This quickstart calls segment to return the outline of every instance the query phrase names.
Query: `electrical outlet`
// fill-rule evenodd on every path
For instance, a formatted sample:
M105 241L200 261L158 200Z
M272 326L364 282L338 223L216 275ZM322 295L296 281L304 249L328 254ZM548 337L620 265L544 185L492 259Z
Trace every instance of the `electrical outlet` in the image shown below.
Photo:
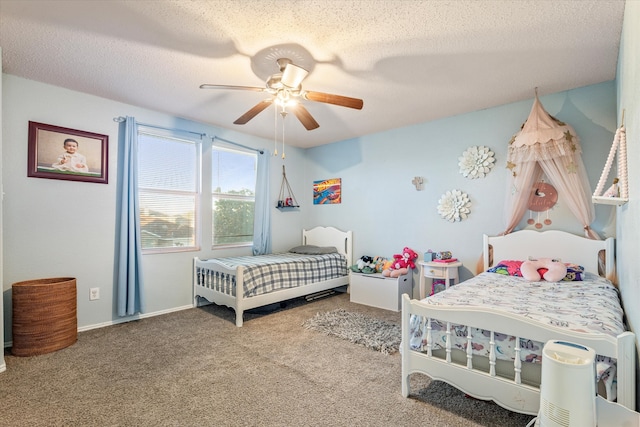
M93 300L97 300L100 299L100 295L99 288L91 288L90 291L89 299L93 301Z

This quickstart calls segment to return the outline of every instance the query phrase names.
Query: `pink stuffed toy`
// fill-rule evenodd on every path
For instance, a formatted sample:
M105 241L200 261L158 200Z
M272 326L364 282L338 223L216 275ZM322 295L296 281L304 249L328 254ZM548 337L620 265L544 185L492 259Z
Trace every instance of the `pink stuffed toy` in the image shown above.
M540 281L542 277L545 281L553 282L557 282L562 280L567 274L567 268L565 264L556 259L546 258L542 258L538 259L533 259L523 262L520 269L523 277L524 278L529 281Z
M418 259L418 254L410 248L406 247L403 250L402 254L394 254L393 257L394 258L390 265L382 271L382 275L386 277L398 277L404 275L408 273L409 269L414 269L415 265L414 260Z

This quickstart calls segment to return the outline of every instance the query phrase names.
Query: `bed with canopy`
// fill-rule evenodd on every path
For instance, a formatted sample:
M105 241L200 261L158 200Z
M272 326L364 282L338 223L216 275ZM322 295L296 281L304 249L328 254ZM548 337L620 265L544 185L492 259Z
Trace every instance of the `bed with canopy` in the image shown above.
M615 285L614 239L603 239L590 227L595 218L590 184L582 158L580 139L572 126L553 117L545 111L536 94L529 117L509 142L507 164L510 173L505 204L506 226L500 236L484 236L482 263L478 275L437 294L418 300L403 296L402 313L402 393L406 398L410 393L410 374L420 373L449 383L473 397L493 401L506 408L517 412L536 414L540 407L540 374L541 352L545 342L559 339L596 349L598 356L596 369L600 395L635 410L635 335L624 325L624 314ZM582 225L584 236L553 230L541 232L532 230L514 231L530 207L543 176L562 197L563 202ZM547 257L567 265L567 275L560 281L531 281L523 278L519 266L532 257ZM578 271L569 275L569 264Z

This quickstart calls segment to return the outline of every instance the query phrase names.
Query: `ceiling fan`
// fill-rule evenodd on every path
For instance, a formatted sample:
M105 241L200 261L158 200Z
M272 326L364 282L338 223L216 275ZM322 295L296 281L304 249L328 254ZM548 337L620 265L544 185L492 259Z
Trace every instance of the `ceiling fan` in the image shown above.
M280 114L284 117L287 113L286 108L290 109L307 130L317 129L319 125L309 112L299 101L300 99L331 104L361 110L363 106L363 100L344 96L312 91L303 90L301 84L309 73L307 70L294 64L287 58L278 58L277 62L280 72L272 75L267 79L265 87L201 84L200 89L222 89L245 90L270 93L271 98L263 100L250 109L232 123L239 125L245 124L273 103L282 108Z

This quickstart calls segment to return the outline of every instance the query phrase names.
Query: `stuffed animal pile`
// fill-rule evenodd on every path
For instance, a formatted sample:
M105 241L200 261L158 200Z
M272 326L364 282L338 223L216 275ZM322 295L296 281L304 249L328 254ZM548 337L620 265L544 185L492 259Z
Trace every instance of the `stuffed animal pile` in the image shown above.
M410 248L405 247L401 254L393 254L393 260L387 264L381 274L386 277L398 277L407 274L410 269L415 269L415 262L418 258L418 254Z

